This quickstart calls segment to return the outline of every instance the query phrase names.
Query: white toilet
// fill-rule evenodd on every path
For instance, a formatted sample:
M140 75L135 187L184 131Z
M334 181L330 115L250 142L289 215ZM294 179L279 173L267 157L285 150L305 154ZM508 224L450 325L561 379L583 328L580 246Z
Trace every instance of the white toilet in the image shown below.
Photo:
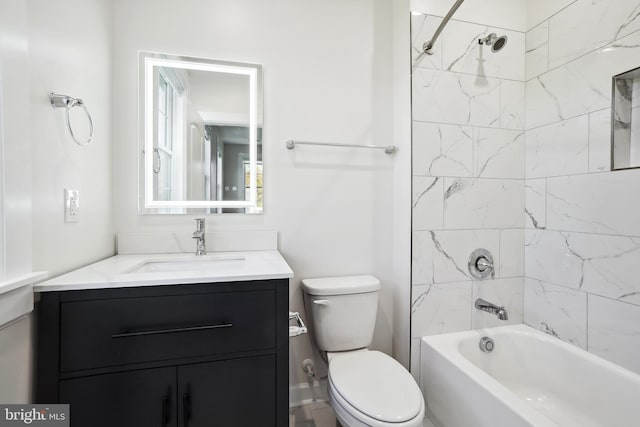
M302 280L306 308L312 327L311 331L320 350L326 351L329 364L328 382L331 405L340 423L346 427L372 426L377 427L405 427L422 426L425 409L424 401L420 389L411 375L401 364L385 354L377 351L370 351L366 348L372 341L376 318L380 283L376 277L367 276L356 276L307 279Z

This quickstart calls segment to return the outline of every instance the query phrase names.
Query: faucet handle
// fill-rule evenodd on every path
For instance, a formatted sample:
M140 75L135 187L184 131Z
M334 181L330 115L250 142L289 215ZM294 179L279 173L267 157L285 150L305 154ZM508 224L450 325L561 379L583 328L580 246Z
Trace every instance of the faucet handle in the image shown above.
M473 278L480 279L484 279L489 277L493 278L495 274L494 262L493 257L488 250L480 248L473 251L469 257L468 266L469 272Z
M205 218L196 218L196 231L193 233L192 238L197 239L196 248L196 256L206 255L205 234Z
M477 260L476 263L476 267L480 272L484 272L488 269L493 269L494 267L493 263L490 261L484 256L480 256Z

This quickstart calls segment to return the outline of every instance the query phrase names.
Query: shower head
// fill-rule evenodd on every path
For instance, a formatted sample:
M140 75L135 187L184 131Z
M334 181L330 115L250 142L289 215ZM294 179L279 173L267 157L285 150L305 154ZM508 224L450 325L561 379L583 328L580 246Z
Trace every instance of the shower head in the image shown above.
M484 45L491 46L491 51L495 53L501 51L507 43L508 39L506 35L498 36L494 33L492 33L485 37L486 38L479 39L479 44Z

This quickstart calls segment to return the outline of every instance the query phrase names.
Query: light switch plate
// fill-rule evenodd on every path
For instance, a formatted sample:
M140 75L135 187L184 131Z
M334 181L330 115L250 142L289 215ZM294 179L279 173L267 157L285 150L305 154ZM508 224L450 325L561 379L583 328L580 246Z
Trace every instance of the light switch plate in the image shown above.
M80 206L79 199L79 191L77 190L64 189L64 205L65 221L66 223L77 222L79 221L79 210Z

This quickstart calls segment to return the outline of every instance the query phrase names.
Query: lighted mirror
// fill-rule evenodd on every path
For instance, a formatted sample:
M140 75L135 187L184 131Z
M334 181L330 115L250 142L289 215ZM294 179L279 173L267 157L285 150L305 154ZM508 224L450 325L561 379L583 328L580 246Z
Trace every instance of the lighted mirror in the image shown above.
M139 212L156 214L207 213L261 213L263 204L262 172L262 106L261 65L143 52L139 53L140 82L139 86L140 126L140 193Z
M640 67L630 71L613 77L612 116L612 169L640 168Z

